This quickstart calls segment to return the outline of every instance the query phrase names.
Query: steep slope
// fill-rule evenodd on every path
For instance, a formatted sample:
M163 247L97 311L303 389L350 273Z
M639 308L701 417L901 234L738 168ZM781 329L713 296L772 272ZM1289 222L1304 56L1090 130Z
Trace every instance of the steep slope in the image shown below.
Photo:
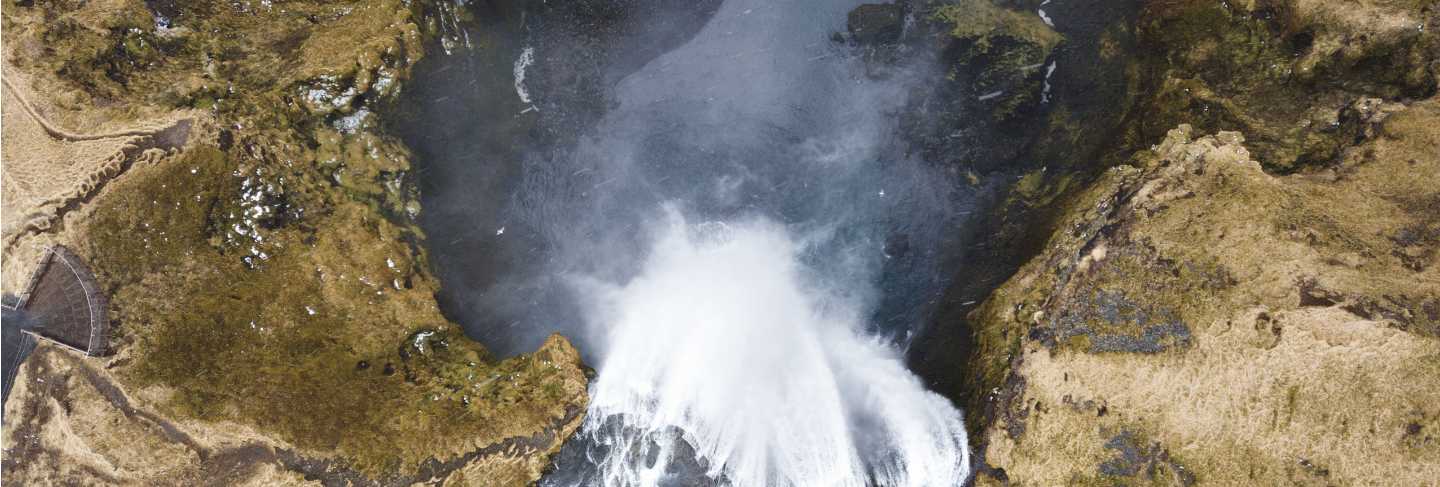
M1434 97L1438 61L1434 2L1257 2L1241 5L1148 1L1142 9L1125 126L1098 164L1109 169L1085 185L1058 185L1069 177L1039 174L1017 186L1016 198L1055 203L1043 249L969 315L976 350L969 363L986 467L979 484L1045 485L1082 483L1203 484L1423 484L1440 475L1436 391L1440 389L1440 161L1440 106Z

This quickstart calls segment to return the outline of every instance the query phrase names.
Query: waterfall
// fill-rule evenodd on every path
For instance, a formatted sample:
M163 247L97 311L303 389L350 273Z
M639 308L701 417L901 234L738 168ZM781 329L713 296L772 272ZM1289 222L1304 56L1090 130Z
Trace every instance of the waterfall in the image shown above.
M764 218L691 224L673 209L653 233L653 245L637 276L625 283L579 282L590 302L589 325L604 330L602 372L593 386L589 420L580 440L607 446L593 481L607 485L660 485L676 478L676 450L693 451L708 464L703 475L740 486L919 486L960 485L969 471L966 436L960 414L946 399L926 390L904 366L896 348L863 332L864 309L829 294L800 257L807 252L805 239L796 239L781 225Z
M898 135L898 115L916 85L934 77L927 52L899 50L897 63L869 63L854 45L834 39L856 2L781 2L730 0L685 44L650 61L613 87L615 104L575 148L526 161L522 186L502 223L541 242L544 272L519 275L489 301L530 326L564 322L598 370L586 423L562 454L545 485L935 486L961 484L971 471L961 413L904 367L903 348L950 277L943 257L975 194L940 165L911 158ZM537 50L534 63L543 71L544 53Z

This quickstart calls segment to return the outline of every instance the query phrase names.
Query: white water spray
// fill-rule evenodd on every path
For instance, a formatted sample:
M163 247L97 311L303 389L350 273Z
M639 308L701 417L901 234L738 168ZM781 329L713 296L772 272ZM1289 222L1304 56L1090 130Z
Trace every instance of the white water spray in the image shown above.
M930 51L897 46L895 63L870 62L862 48L835 38L860 0L785 2L727 0L688 41L620 79L609 91L607 112L573 146L526 162L516 195L506 210L506 240L541 242L515 257L543 263L543 271L527 270L484 301L538 332L563 325L598 368L585 425L561 453L546 486L956 486L971 472L961 413L906 369L900 343L920 327L948 278L947 247L973 196L943 166L916 159L903 141L901 118L917 85L935 77ZM517 91L524 100L524 67L547 45L538 41L536 51L523 50L515 69ZM532 73L535 99L551 99L543 70ZM667 205L663 218L648 218Z
M783 227L763 219L728 224L712 223L689 225L672 209L637 277L624 284L582 281L586 295L592 296L591 325L601 330L605 349L585 431L610 448L610 454L596 460L605 485L660 485L682 440L709 464L706 476L742 486L959 486L971 469L961 414L943 398L927 390L905 367L897 350L861 332L864 310L830 296L800 260L805 244L791 237ZM662 434L677 427L684 436Z
M514 87L518 97L523 104L530 105L532 102L530 94L526 86L527 69L534 63L534 49L530 47L526 47L522 51L520 55L514 63L513 68Z

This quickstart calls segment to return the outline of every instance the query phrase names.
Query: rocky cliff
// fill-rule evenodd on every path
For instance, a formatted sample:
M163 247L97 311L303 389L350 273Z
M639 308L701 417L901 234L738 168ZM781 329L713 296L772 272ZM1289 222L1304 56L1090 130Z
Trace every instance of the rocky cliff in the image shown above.
M1011 196L1045 208L1043 247L969 315L975 352L967 363L972 411L985 464L976 481L979 485L1424 485L1440 477L1440 251L1440 105L1437 101L1437 5L1433 2L1313 2L1298 0L1232 3L1145 1L1133 31L1137 53L1128 70L1129 95L1116 134L1096 158L1097 176L1038 174L1018 184Z

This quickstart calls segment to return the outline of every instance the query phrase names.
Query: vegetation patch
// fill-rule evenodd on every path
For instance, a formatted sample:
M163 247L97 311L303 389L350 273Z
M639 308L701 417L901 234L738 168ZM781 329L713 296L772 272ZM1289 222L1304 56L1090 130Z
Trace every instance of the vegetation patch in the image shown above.
M989 0L964 0L958 3L943 6L935 10L933 19L951 27L949 33L956 43L947 48L947 57L953 59L951 77L966 79L978 100L993 103L991 113L997 122L1012 122L1021 114L1033 111L1048 94L1044 84L1049 74L1046 64L1055 48L1064 38L1034 13L1011 10L997 6Z
M157 112L184 111L199 117L190 144L167 160L138 163L86 208L78 248L90 260L112 303L118 354L115 373L130 389L165 399L159 407L180 418L251 426L312 457L329 458L375 479L398 478L426 464L461 458L513 438L544 438L555 449L585 403L585 376L578 355L563 338L555 337L534 354L497 361L439 314L433 295L438 285L427 267L422 235L413 222L419 210L407 150L376 123L439 28L433 17L456 7L398 0L253 2L111 0L5 5L6 42L19 42L40 55L15 62L69 96L74 106L124 120Z
M1128 135L1131 150L1145 147L1182 122L1206 132L1233 130L1243 133L1260 162L1269 170L1284 173L1337 164L1342 152L1364 138L1364 117L1352 107L1366 97L1387 101L1415 100L1434 95L1436 87L1436 59L1440 57L1436 36L1424 34L1434 17L1422 4L1374 6L1367 2L1343 9L1297 1L1252 2L1248 4L1196 1L1152 2L1139 25L1140 55L1137 64L1145 99Z

